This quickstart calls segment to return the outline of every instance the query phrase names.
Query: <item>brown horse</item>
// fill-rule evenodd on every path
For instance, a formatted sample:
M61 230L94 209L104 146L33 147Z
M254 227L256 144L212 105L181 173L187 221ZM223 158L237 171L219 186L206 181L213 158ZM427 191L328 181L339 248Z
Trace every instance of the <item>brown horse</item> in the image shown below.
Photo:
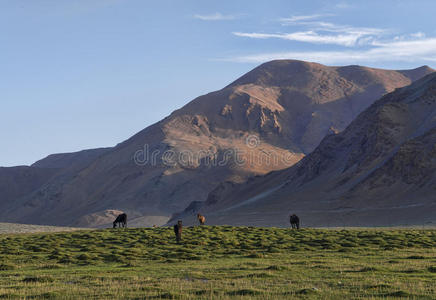
M198 213L197 216L198 222L199 220L200 225L204 225L206 220L206 219L205 217Z

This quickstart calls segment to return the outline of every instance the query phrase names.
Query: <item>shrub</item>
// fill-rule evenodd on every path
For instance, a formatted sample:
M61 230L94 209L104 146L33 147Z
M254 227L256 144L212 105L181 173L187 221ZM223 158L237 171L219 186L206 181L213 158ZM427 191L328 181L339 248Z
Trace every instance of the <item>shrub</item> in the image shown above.
M257 290L251 289L241 289L239 290L238 290L227 292L228 295L233 296L251 296L258 295L262 294L262 292Z
M428 266L428 271L432 273L436 273L436 266L430 266L429 268Z
M46 276L26 276L22 281L27 283L31 283L42 282L42 283L47 282L52 282L54 281L52 277Z

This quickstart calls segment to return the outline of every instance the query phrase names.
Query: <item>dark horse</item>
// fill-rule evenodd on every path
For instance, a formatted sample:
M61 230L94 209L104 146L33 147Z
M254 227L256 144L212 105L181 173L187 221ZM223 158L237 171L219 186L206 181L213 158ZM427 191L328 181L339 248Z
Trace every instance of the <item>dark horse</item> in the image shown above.
M300 227L300 220L298 216L294 214L293 214L290 216L290 220L291 226L294 230L294 228L299 229Z
M118 222L118 226L121 227L127 227L127 215L125 213L121 213L123 214L118 215L114 222L113 223L113 228L116 228Z
M176 238L177 243L180 243L181 239L182 231L182 222L180 219L177 224L174 225L174 231Z

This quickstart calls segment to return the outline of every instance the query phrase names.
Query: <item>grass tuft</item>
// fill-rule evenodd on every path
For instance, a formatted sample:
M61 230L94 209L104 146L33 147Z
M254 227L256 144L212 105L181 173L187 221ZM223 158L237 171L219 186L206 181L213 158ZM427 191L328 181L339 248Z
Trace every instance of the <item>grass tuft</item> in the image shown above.
M318 293L318 289L314 288L305 288L300 290L295 294L304 295L313 295Z
M52 277L48 276L28 276L21 280L26 283L42 283L53 282L54 280Z
M425 257L420 255L411 255L413 256L408 256L407 259L425 259Z
M227 292L228 295L233 296L251 296L260 295L264 292L258 290L252 289L240 289L238 290Z
M0 264L0 271L10 270L14 270L16 269L16 265L9 264L5 263L1 263L3 264Z
M392 297L410 297L414 296L404 291L400 290L398 291L393 292L389 293L386 293L381 296Z
M429 268L428 266L428 271L432 273L436 273L436 266L430 266Z

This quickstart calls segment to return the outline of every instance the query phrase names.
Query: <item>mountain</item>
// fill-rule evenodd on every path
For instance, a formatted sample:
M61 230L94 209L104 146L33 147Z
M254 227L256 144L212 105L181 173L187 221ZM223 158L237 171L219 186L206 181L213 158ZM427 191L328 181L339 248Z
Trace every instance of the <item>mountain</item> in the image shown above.
M401 88L383 97L363 112L341 133L327 135L317 148L298 163L290 168L254 178L243 184L223 183L210 194L206 204L199 210L208 217L209 222L220 224L247 224L281 226L287 226L289 213L295 213L301 217L303 224L310 226L385 226L436 223L436 74L430 74L409 86Z
M36 190L40 187L56 174L60 170L55 168L48 169L44 168L24 166L19 166L15 167L0 167L0 203L4 205L13 203L18 199Z
M19 208L21 204L20 199L35 193L40 193L44 192L43 187L50 181L52 185L54 182L61 183L71 178L79 171L84 168L101 155L111 148L98 148L69 153L52 154L36 162L30 166L4 167L0 167L0 211L6 211L6 207L15 207ZM50 198L57 194L52 192Z
M241 183L254 175L262 175L275 170L286 169L299 161L316 147L326 134L340 132L361 112L381 96L399 87L409 85L413 80L434 71L426 66L411 70L399 71L375 69L360 66L330 67L314 63L290 60L282 60L266 63L256 68L221 90L198 97L163 120L139 132L135 135L83 164L78 160L65 169L60 176L55 176L37 190L18 199L0 213L0 219L13 222L48 223L58 225L84 224L97 215L101 223L90 222L91 226L102 226L114 210L124 211L145 224L159 220L163 223L174 213L182 210L194 201L205 201L211 191L222 182Z
M111 148L98 148L96 149L89 149L76 152L68 153L64 153L52 154L38 161L31 165L32 167L45 168L67 168L78 164L85 165L99 157L101 155L107 152Z

